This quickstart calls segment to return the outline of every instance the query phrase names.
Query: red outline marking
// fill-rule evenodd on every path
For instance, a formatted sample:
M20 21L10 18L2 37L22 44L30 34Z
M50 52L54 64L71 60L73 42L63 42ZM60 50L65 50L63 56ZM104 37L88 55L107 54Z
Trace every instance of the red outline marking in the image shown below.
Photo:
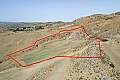
M93 38L96 39L96 45L98 45L99 47L98 46L100 53L99 51L99 56L56 56L48 58L43 59L39 61L33 62L29 64L25 64L25 65L21 63L16 59L12 56L13 54L24 51L30 49L38 44L35 44L39 41L43 40L51 36L53 36L59 34L63 32L70 32L74 30L78 30L83 29L81 30L84 34L85 32L86 38L88 35L89 39L92 38L90 33L87 33L83 26L79 27L78 25L77 28L75 28L68 30L62 30L57 33L51 34L42 38L39 39L35 41L34 42L33 44L29 46L19 50L13 51L13 52L6 55L7 58L8 56L8 59L11 59L20 66L25 67L26 67L36 64L46 61L56 58L62 58L60 57L67 58L102 58L103 56L103 51L100 46L100 43L101 40L98 38Z

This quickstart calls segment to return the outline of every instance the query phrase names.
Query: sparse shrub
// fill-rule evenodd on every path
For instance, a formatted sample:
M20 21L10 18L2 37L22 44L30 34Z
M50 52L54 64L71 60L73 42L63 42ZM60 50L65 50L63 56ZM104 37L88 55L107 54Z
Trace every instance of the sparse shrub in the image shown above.
M102 62L105 64L109 64L110 60L109 56L105 55L104 56L102 59Z

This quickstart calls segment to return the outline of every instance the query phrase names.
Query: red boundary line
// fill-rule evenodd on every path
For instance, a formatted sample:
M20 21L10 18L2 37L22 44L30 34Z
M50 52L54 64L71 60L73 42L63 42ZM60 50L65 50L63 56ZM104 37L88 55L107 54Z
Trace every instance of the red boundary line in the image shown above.
M99 56L56 56L48 58L42 59L43 60L33 62L29 64L24 64L20 63L17 59L15 59L12 55L19 52L24 51L28 49L33 48L31 47L38 45L36 43L39 41L43 40L51 36L53 36L61 33L62 32L69 32L74 30L78 30L82 29L82 32L85 33L85 34L89 39L94 37L89 36L92 34L86 32L86 31L82 25L81 27L79 26L76 28L75 28L68 30L62 30L57 33L51 34L42 38L41 38L38 40L37 40L31 45L22 49L14 51L13 52L6 55L7 58L11 59L20 66L25 67L26 67L36 64L46 61L56 58L62 57L65 58L102 58L103 56L103 51L100 46L100 44L101 40L99 38L95 38L96 40L96 46L97 44L99 49L100 53L99 51Z

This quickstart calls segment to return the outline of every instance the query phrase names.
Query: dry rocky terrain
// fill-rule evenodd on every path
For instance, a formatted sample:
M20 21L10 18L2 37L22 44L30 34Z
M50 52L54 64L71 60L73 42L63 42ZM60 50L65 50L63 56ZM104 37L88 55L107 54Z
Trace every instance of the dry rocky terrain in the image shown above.
M47 28L41 30L26 32L19 32L15 33L10 31L7 31L0 33L0 80L120 80L120 12L116 12L118 13L106 14L97 14L85 17L83 17L73 21L69 26L65 25L65 29L69 29L73 28L77 26L82 26L84 27L86 31L90 33L92 37L92 39L87 39L85 35L79 30L76 30L72 32L68 35L63 34L63 35L55 39L51 39L42 43L42 44L35 48L29 51L21 53L24 55L16 55L20 60L31 62L34 57L41 57L36 59L41 59L47 57L45 56L50 57L54 55L61 55L60 53L62 52L62 55L68 56L98 56L99 54L99 50L96 46L95 38L98 37L101 41L101 50L102 48L104 54L102 58L92 58L88 59L84 58L57 58L50 60L34 65L27 67L24 68L18 65L11 60L6 58L5 55L6 55L11 51L28 46L28 45L32 44L33 41L42 37L48 34L60 31L60 27L54 28L56 27L51 27L51 31ZM51 53L49 54L45 52L50 50L52 50L59 54L53 54ZM43 53L47 55L42 55Z

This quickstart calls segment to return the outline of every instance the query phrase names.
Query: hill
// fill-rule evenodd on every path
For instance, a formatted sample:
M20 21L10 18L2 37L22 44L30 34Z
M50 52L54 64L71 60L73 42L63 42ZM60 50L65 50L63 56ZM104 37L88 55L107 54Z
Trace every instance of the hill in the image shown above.
M66 23L68 24L64 24L61 21L59 26L50 25L44 28L45 29L40 29L33 31L19 31L15 33L16 32L10 31L8 30L1 33L0 34L0 80L120 80L120 53L119 55L120 49L120 12L116 12L118 13L106 14L96 14L84 17L79 18L71 22ZM81 27L81 30L75 30L71 32L59 33L61 34L55 37L51 36L48 38L50 39L44 40L41 42L37 42L39 45L33 47L29 50L18 53L14 55L21 63L25 64L29 63L50 57L57 56L95 56L99 55L99 50L97 46L96 45L96 38L98 38L101 42L100 46L103 52L104 53L102 58L66 58L57 58L42 62L38 64L33 65L26 67L22 67L16 63L11 59L9 59L5 56L14 50L17 50L28 46L32 44L37 40L38 40L43 37L54 33L60 32L61 30L65 31L66 30L70 30L75 28L77 27ZM92 39L88 38L84 32L88 32L91 38ZM60 22L56 22L57 25ZM49 24L51 24L50 21ZM12 26L14 26L13 23ZM21 23L24 24L26 23Z

